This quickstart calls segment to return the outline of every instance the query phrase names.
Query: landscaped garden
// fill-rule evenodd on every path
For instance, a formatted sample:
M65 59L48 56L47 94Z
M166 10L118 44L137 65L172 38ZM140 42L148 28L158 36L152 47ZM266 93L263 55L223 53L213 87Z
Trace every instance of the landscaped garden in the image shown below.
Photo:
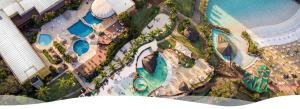
M43 53L44 55L48 60L51 64L59 64L63 61L62 60L59 56L51 56L49 52L47 50L43 50Z
M114 41L109 45L107 47L107 54L109 54L104 62L97 68L96 69L96 73L97 71L100 75L104 75L101 77L109 76L109 73L105 72L102 71L105 66L112 66L109 68L114 69L115 69L115 66L109 64L112 60L118 51L128 42L140 36L141 35L141 31L156 17L160 10L160 8L155 6L151 7L144 7L140 9L138 9L138 11L134 13L131 13L125 12L119 15L118 16L118 20L125 25L126 29L122 34L117 37L118 40ZM129 57L129 56L130 55L126 56ZM120 62L118 63L123 63L121 62Z
M130 17L132 17L131 22L132 25L130 26L137 28L137 29L139 32L143 30L149 23L150 22L154 19L159 12L159 9L161 8L154 6L149 8L146 7L141 9L137 12Z
M77 91L80 91L81 87L74 76L71 72L67 72L60 77L48 85L42 87L36 90L36 97L41 100L46 101L52 101L57 100L69 95L70 96L74 93L76 94Z
M176 44L176 41L175 40L171 38L171 39L164 40L164 41L158 44L158 47L165 50L166 49L174 48Z
M263 51L263 49L259 49L250 37L250 35L245 31L243 32L242 33L242 37L248 42L249 48L248 46L248 51L250 54L261 55Z

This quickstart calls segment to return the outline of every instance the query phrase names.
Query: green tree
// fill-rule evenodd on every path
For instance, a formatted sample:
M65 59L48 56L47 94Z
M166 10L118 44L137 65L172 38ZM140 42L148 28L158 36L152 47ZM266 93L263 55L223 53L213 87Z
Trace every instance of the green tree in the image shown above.
M125 65L125 61L122 59L118 58L117 62L120 66L124 67Z
M68 87L67 79L66 81L64 78L60 78L59 80L58 78L58 85L60 89L63 89Z
M46 87L48 86L42 86L44 87L40 87L40 88L36 90L36 95L38 99L45 100L47 99L47 96L46 96L49 92L50 88Z
M114 72L116 69L114 64L108 64L109 70L110 72Z
M128 12L124 12L122 13L117 16L118 20L126 26L129 27L131 22L131 17L129 13Z

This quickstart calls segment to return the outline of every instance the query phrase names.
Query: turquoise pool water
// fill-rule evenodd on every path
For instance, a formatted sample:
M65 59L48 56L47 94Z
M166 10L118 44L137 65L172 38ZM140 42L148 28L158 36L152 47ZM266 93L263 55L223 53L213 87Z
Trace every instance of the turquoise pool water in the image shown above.
M102 22L103 21L93 16L91 11L89 11L83 18L87 23L92 24L98 24Z
M146 90L148 86L146 81L144 81L146 80L142 78L138 78L134 80L134 85L133 83L134 88L138 91L145 91Z
M280 23L286 20L296 13L295 12L299 9L299 5L292 0L209 0L209 1L206 14L208 18L208 21L215 25L217 25L222 26L227 28L231 28L231 26L237 26L242 25L246 27L252 28L252 27L268 25ZM237 29L242 27L236 27Z
M83 40L79 40L75 42L73 46L73 50L80 56L86 53L89 49L89 43L87 41Z
M147 88L143 91L135 91L134 90L133 95L143 96L147 96L154 90L158 88L165 82L167 75L168 71L167 69L167 65L164 59L161 55L158 55L157 60L156 58L157 62L156 64L155 72L149 73L151 72L147 72L144 68L137 68L138 76L144 79L142 80L145 81L147 85ZM144 87L143 85L142 87Z
M51 43L53 39L52 38L49 34L41 34L38 36L38 40L37 40L39 45L43 46L47 46Z
M68 31L72 34L76 35L82 38L84 38L93 32L93 29L90 27L86 25L81 21L76 22L75 24L68 28Z

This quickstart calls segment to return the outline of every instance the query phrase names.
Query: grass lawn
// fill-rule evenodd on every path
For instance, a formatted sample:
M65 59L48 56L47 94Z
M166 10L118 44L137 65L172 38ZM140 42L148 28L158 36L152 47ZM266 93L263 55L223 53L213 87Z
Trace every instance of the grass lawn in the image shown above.
M185 37L183 36L173 36L173 38L177 40L177 41L182 43L184 45L195 55L196 55L197 58L204 58L205 55L203 54L205 53L204 50L199 50L202 48L197 48L195 47L200 46L195 43L194 44L194 45ZM193 46L195 45L197 45L197 46Z
M154 6L150 8L143 8L137 11L139 12L135 13L132 17L132 21L131 19L133 25L138 29L140 30L138 31L142 31L148 24L149 23L154 19L159 12L159 7Z
M174 48L176 44L176 41L173 39L168 39L164 41L163 42L158 44L158 47L163 49L166 50L164 49Z
M44 101L52 101L57 100L61 98L68 99L66 98L71 98L69 97L65 98L64 96L68 95L73 92L75 92L80 89L81 89L81 87L79 83L78 83L76 79L73 75L74 74L68 73L66 73L63 75L55 81L49 85L48 86L49 89L47 95L46 93L47 98L48 99ZM62 79L63 77L66 81L67 80L71 78L73 78L75 84L67 87L65 88L60 88L59 85L59 79Z
M173 0L177 3L179 11L183 14L189 17L193 16L193 12L195 11L193 11L195 3L196 0Z

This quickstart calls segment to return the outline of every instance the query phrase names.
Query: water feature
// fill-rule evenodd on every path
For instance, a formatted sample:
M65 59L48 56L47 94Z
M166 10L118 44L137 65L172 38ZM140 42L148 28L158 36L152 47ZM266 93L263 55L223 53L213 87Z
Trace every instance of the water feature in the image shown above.
M93 32L93 29L90 27L86 25L81 21L76 22L75 24L68 28L68 30L69 32L82 38L85 38L86 37Z
M218 40L217 42L218 38L218 37L222 37L228 41L230 44L231 42L229 41L229 37L232 37L224 33L219 30L213 29L212 32L213 48L216 52L219 57L225 61L229 61L230 59L230 57L225 56L220 53L217 49L218 45ZM235 49L233 45L232 47L231 43L230 46L234 49ZM237 53L233 53L231 54L235 54ZM232 58L234 58L233 56Z
M94 16L93 15L91 11L89 11L83 18L86 22L92 25L94 24L98 24L102 22L103 21L99 19Z

